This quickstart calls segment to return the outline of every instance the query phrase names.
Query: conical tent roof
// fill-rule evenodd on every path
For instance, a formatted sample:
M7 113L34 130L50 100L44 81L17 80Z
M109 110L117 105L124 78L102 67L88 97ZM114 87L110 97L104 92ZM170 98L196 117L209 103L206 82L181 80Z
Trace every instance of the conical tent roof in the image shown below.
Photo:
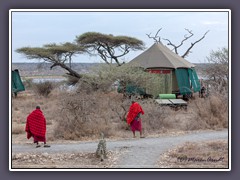
M173 52L161 43L155 43L148 49L141 54L136 57L131 61L128 63L135 66L139 66L145 68L145 69L150 68L155 68L159 67L164 68L174 68L172 69L181 68L189 68L194 67L194 65Z

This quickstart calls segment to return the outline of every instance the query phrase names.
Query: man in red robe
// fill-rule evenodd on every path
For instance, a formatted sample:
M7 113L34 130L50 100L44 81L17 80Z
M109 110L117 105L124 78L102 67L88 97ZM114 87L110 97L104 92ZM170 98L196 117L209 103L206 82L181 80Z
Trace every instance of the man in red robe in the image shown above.
M144 136L142 134L142 125L140 115L141 113L143 116L144 112L142 108L137 102L133 101L132 100L132 104L129 109L127 117L127 122L131 127L131 129L133 133L133 137L135 138L136 137L135 135L135 131L139 131L140 133L140 137L143 138Z
M27 133L27 137L29 140L32 136L33 137L34 143L38 144L36 146L37 148L40 147L39 142L44 142L44 147L50 147L50 146L46 144L46 120L39 106L37 106L35 110L30 113L27 118L25 130Z

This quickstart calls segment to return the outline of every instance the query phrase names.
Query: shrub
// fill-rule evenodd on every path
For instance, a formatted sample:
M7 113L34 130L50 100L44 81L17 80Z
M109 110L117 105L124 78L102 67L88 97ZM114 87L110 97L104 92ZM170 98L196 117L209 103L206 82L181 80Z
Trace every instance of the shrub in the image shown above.
M141 68L134 67L126 65L118 67L117 67L113 65L101 65L103 66L98 66L91 71L94 71L90 74L85 75L79 80L80 88L82 88L86 86L90 89L95 91L110 92L116 88L116 87L113 86L120 85L125 89L128 85L136 86L154 95L159 94L162 89L162 85L164 82L164 77L146 72ZM152 91L152 89L157 89L158 91L157 93Z
M52 82L48 81L44 81L44 82L35 83L34 86L34 91L39 95L46 97L49 95L54 88L54 86Z
M74 93L65 94L61 100L61 110L59 118L56 127L54 131L54 137L56 138L72 140L77 140L87 138L98 138L100 132L104 132L105 137L116 136L116 132L120 137L126 137L126 133L130 133L131 131L128 125L124 120L131 104L131 100L116 92L106 93L95 91L87 91L84 88ZM143 128L146 133L148 132L152 133L156 131L162 130L163 127L168 128L172 126L166 118L167 116L168 108L162 108L152 100L138 100L145 112L144 116L142 116ZM121 130L122 134L118 134Z
M207 98L203 99L198 99L194 101L192 101L193 106L192 107L195 113L198 124L199 127L197 129L203 128L202 129L208 128L207 129L223 128L227 128L228 126L228 103L226 103L225 98L219 94L214 94L216 95L212 95Z
M64 76L67 78L66 84L70 86L72 85L76 85L78 83L79 79L79 78L69 75Z
M57 138L70 139L74 140L79 139L86 137L92 137L97 136L98 138L100 132L103 132L107 138L111 133L111 122L116 120L111 110L108 105L109 99L96 92L90 94L83 91L77 93L69 94L63 97L61 101L62 110L60 115L60 119L58 120L56 128L53 135Z
M167 118L167 117L171 110L167 107L165 107L161 106L152 100L145 100L141 102L140 103L145 113L143 117L143 123L145 130L150 132L153 131L158 131L164 128L171 128L172 126L172 125L168 119Z
M27 79L23 80L24 87L27 89L31 89L32 88L34 84L33 79Z

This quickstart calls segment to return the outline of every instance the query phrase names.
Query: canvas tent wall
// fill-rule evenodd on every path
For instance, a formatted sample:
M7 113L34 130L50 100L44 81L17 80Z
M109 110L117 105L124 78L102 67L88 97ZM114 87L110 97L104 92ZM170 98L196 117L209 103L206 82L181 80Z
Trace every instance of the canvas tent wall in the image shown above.
M154 73L158 72L155 70L158 70L160 76L162 76L168 80L164 81L167 82L168 88L166 88L169 92L169 87L171 92L178 92L181 94L187 94L191 93L191 87L196 92L200 90L200 84L193 64L174 53L169 49L161 43L155 43L148 49L136 57L131 61L130 60L129 65L142 67L146 70L150 72ZM165 71L167 71L170 73L161 73ZM164 93L170 93L168 92L161 92ZM165 75L168 74L170 75L168 76ZM169 76L172 77L169 79ZM164 86L166 86L166 83L165 84ZM168 85L171 84L170 86Z
M171 94L172 92L173 86L172 88L173 81L172 83L173 77L172 79L173 74L171 69L151 68L150 69L146 69L146 71L157 75L160 77L153 82L148 82L146 90L146 93L149 94L153 95L155 97L159 95L160 94ZM164 86L161 85L164 84Z
M12 70L12 91L16 96L17 94L17 93L25 90L25 88L22 82L18 69L14 69L16 70Z

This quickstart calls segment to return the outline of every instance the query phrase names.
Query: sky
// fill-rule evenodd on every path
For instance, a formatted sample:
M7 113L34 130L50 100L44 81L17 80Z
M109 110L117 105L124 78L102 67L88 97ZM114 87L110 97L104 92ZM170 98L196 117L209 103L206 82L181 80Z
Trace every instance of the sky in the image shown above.
M148 48L155 42L147 37L146 33L154 36L159 29L162 28L158 35L169 40L174 44L178 45L187 33L186 28L193 31L194 36L187 41L179 50L179 55L182 55L191 44L202 37L205 32L209 31L205 38L194 46L191 53L185 59L192 63L204 63L209 55L211 51L216 51L223 47L228 47L229 41L229 12L225 10L213 10L215 11L199 10L190 11L188 10L162 10L146 11L140 10L125 10L121 11L113 10L111 12L91 10L78 10L44 11L28 10L24 11L16 10L12 10L10 19L11 29L10 38L12 57L12 63L21 62L40 62L37 60L29 60L23 55L15 52L15 50L22 47L41 47L46 44L53 43L75 42L76 37L86 32L99 32L105 34L111 34L115 36L123 35L137 38L141 40L145 43L145 47ZM73 61L83 63L96 63L103 62L99 56L81 55L74 57ZM119 60L128 62L144 51L133 51ZM166 45L167 41L162 40L162 43Z

